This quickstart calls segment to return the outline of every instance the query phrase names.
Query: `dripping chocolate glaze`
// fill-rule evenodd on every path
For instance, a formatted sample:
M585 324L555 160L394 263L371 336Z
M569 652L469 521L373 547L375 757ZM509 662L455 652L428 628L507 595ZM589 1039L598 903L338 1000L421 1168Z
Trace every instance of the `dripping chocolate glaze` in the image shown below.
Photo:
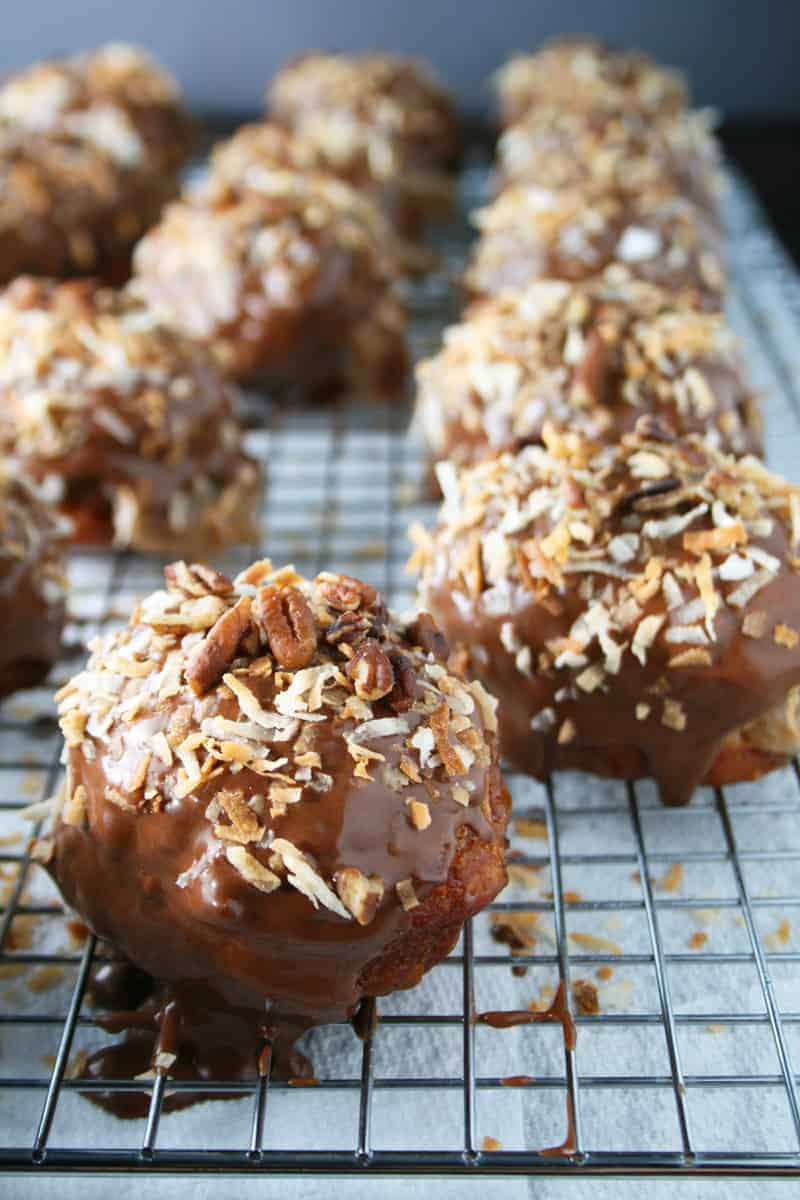
M524 1010L494 1010L477 1014L476 1022L501 1030L526 1025L545 1023L560 1023L562 1028L565 1049L570 1051L575 1049L577 1042L577 1030L567 1004L565 983L561 980L549 1008L542 1011ZM567 1126L564 1140L561 1144L541 1150L542 1155L554 1156L573 1153L576 1148L575 1120L571 1096L567 1090L566 1099ZM536 1078L526 1075L507 1076L502 1080L503 1086L514 1087L534 1082Z
M511 580L498 601L486 591L471 595L453 576L453 559L447 547L436 548L424 581L424 601L453 645L467 646L471 670L500 701L501 750L512 765L542 778L555 769L575 768L620 778L655 777L664 803L685 804L702 781L721 783L755 777L785 761L785 754L755 745L740 758L727 754L726 738L784 703L790 690L800 683L800 645L777 644L772 632L779 623L800 630L800 585L789 563L792 553L784 523L776 517L772 532L754 543L781 561L779 573L744 607L735 609L721 602L715 618L716 639L704 647L711 655L711 664L667 669L667 660L683 647L662 643L662 628L642 665L628 647L617 675L609 676L607 688L555 700L574 675L571 670L536 669L537 657L550 639L566 637L576 618L587 610L573 575L554 594L558 605L543 604L527 585ZM520 645L531 647L533 671L527 676L517 668L514 654L502 644L501 627L511 621ZM740 624L747 613L756 610L766 613L766 636L755 638L744 635ZM685 715L685 728L678 730L661 721L664 697L678 702ZM531 718L549 707L558 714L552 731L531 729ZM680 534L668 541L669 562L698 560L681 548ZM644 606L644 614L664 611L660 592ZM565 720L573 725L572 737L562 745L556 737ZM531 526L533 536L544 536L551 528L541 521ZM635 711L639 702L651 705L646 719L638 719Z

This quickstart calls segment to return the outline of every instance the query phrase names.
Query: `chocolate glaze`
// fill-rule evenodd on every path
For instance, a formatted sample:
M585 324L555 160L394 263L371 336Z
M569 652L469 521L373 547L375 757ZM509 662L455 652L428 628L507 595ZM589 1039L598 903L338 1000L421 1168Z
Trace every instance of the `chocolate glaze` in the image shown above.
M324 708L325 720L311 725L311 745L330 781L322 791L303 788L304 798L262 818L273 835L311 856L320 878L336 880L346 866L383 881L383 894L371 919L350 921L286 883L267 893L254 886L226 856L227 846L205 808L234 789L246 799L265 795L270 786L263 774L219 763L213 775L184 796L176 795L177 767L153 755L147 768L144 794L135 804L129 781L160 732L168 732L181 712L185 729L198 729L210 717L234 720L241 714L234 694L222 684L199 696L184 684L177 693L104 730L91 716L82 739L68 748L68 789L84 788L85 811L71 815L69 798L56 826L54 852L48 865L66 900L94 930L160 983L153 995L114 1022L117 1027L133 1027L123 1049L104 1052L102 1067L139 1064L163 1021L164 1004L174 1005L180 1066L200 1078L253 1078L265 1039L271 1043L276 1070L286 1076L301 1076L304 1068L293 1055L293 1042L312 1025L350 1019L364 998L412 985L456 943L464 918L482 908L506 883L503 861L507 798L501 786L493 735L477 704L469 723L485 742L486 754L462 774L466 800L458 800L442 767L425 767L419 781L396 789L387 782L409 752L399 734L377 742L386 762L372 777L358 777L346 741L358 723ZM408 707L395 690L371 704L373 719L390 718L401 711L409 737L426 723L425 709ZM406 657L422 683L425 654L395 625L380 634L386 650ZM276 675L247 675L247 686L266 712L276 708ZM430 824L419 828L410 818L412 800L427 806ZM270 753L300 754L295 738L275 743ZM401 904L402 883L412 881L418 904ZM368 620L385 621L378 597ZM131 654L124 632L116 653ZM131 635L140 639L143 626L132 626Z
M589 607L579 591L580 575L565 576L565 585L536 593L517 576L501 591L485 590L472 594L454 576L454 548L434 547L423 585L424 600L452 643L467 646L471 670L500 699L502 751L512 765L543 778L554 769L575 768L621 778L655 777L665 803L684 804L702 781L718 784L753 778L783 763L796 744L797 731L790 718L788 736L778 735L788 694L800 683L800 646L780 642L774 631L781 625L800 630L800 593L786 518L773 509L774 529L751 541L781 563L777 572L746 606L735 608L721 602L714 621L715 639L702 646L710 661L668 668L667 662L687 646L663 641L663 627L641 662L626 648L617 674L609 674L594 692L574 686L581 669L555 668L551 658L543 664L539 656L553 639L568 638L574 623ZM663 556L672 569L697 563L698 556L683 549L681 533L652 545L651 556ZM709 476L711 490L737 477L735 460L723 460L718 472ZM681 729L662 719L662 705L675 700L686 721ZM761 637L744 634L741 624L750 613L764 613ZM702 463L710 454L696 439L686 444L686 459ZM525 536L542 539L552 528L546 515L528 528ZM665 613L661 589L644 604L644 615ZM525 673L517 666L517 647L530 647L533 668ZM553 713L550 727L531 728L531 721L546 712ZM512 651L501 631L510 623L515 641ZM633 435L625 441L627 455L642 445ZM606 483L610 495L622 480L613 474ZM622 532L626 526L612 517L611 532ZM649 706L645 717L637 717L637 704ZM608 581L602 574L596 578L598 593ZM764 474L778 492L783 482ZM708 517L698 519L697 528L708 528ZM629 564L633 571L642 571L645 562ZM564 469L564 487L569 487L569 469ZM766 726L751 724L765 716ZM626 478L624 490L636 487Z

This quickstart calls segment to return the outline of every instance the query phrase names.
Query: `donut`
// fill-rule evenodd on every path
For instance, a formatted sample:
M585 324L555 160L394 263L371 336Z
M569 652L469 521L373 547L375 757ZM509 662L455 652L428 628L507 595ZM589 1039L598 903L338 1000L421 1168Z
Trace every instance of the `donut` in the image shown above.
M453 645L463 645L472 671L500 700L501 750L513 766L541 778L553 769L574 768L620 779L654 778L665 804L685 804L699 784L751 780L784 763L800 744L797 710L800 680L800 491L769 471L754 457L727 457L694 434L679 440L645 417L638 428L616 444L597 445L576 434L546 430L544 442L468 469L445 471L446 503L433 537L420 535L421 598Z
M209 348L222 370L232 378L285 392L325 397L345 386L390 395L400 390L406 376L405 312L392 286L394 271L391 245L382 244L373 218L378 215L342 182L291 170L265 167L258 175L258 188L234 189L214 179L196 195L169 206L161 222L138 244L134 260L135 288L164 323Z
M150 57L130 46L111 45L89 54L38 63L9 77L0 90L0 280L8 281L23 273L62 277L96 274L111 282L123 282L129 272L132 246L177 190L177 173L191 149L191 125L181 103L177 85Z
M641 415L653 415L673 433L702 432L713 445L738 454L762 452L761 419L734 336L723 315L679 306L669 291L635 281L603 281L580 284L544 279L517 293L504 292L470 309L464 321L446 331L442 350L418 366L415 423L434 455L463 465L540 440L545 424L579 431L591 438L613 441L632 429Z
M0 647L0 698L18 689L34 686L43 679L59 655L65 616L66 585L63 560L64 530L51 510L15 471L11 463L4 461L0 464L0 626L4 633Z
M47 486L63 513L72 520L74 541L172 553L188 546L201 550L254 539L261 488L260 468L244 452L232 392L204 351L156 322L152 313L128 292L99 287L90 280L62 282L22 276L0 293L0 445L27 476Z
M270 191L274 171L282 169L310 174L322 180L339 198L340 204L348 206L356 218L368 226L373 237L381 244L387 266L393 275L420 274L432 266L431 254L419 242L400 236L388 219L383 209L375 200L370 189L356 187L332 171L330 164L308 143L284 126L267 120L241 125L232 136L216 144L210 156L210 174L212 185L240 193Z
M413 59L373 52L357 56L310 53L282 67L267 89L267 109L275 121L290 127L315 160L373 196L404 236L419 237L430 219L448 211L452 202L452 183L449 173L457 164L461 150L461 133L453 101L425 63Z
M210 567L180 561L166 568L166 587L140 602L125 629L95 641L87 667L58 693L68 768L53 831L38 849L67 901L94 930L161 984L160 1003L177 1009L178 1041L164 1050L203 1073L213 1061L228 1080L235 1069L252 1078L265 1037L288 1067L291 1041L306 1027L351 1018L364 998L412 986L455 945L465 919L480 910L505 885L504 842L508 803L497 764L495 703L478 682L468 683L445 667L442 638L426 613L404 625L388 612L375 588L348 576L324 572L311 581L263 560L232 581Z

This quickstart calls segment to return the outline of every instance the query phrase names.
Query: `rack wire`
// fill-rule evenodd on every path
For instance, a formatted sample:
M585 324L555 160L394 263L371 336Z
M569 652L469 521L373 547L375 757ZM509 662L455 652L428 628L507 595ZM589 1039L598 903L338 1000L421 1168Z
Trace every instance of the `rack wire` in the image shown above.
M60 748L48 687L8 699L0 708L0 1167L3 1171L362 1175L749 1176L800 1177L800 936L791 928L800 907L800 774L796 765L756 785L702 792L686 810L663 811L652 788L563 775L542 784L511 777L516 819L511 845L529 886L514 885L466 928L456 951L413 992L377 1001L376 1031L361 1044L347 1027L329 1027L312 1035L318 1086L298 1089L263 1075L254 1083L76 1078L75 1058L99 1036L86 993L93 967L112 951L71 931L54 890L32 862L17 811L57 786ZM251 396L252 444L270 474L261 544L220 564L234 570L259 550L310 573L330 564L375 582L401 610L413 597L404 572L407 524L432 515L422 496L425 465L407 426L408 407L347 402L329 410L282 410ZM776 467L790 470L800 441L800 393L797 382L800 283L743 184L732 179L727 205L734 259L733 319L747 337L753 373L767 394L768 454ZM157 584L162 563L142 556L82 554L71 560L75 644L118 622L131 600ZM451 282L464 258L464 220L445 233L443 273L412 290L416 353L432 348L455 310ZM579 1032L575 1049L566 1048L560 1026L545 1022L503 1032L475 1023L485 1008L543 1006L561 981ZM149 1092L146 1120L117 1122L87 1103L87 1092ZM534 931L529 945L513 955L492 939L492 923L522 916ZM167 1094L194 1092L213 1097L181 1113L164 1113ZM473 207L486 183L483 169L465 176L463 206ZM77 668L79 646L58 666L56 684ZM588 979L599 998L599 1012L578 1002ZM572 1138L563 1146L568 1111L573 1115Z

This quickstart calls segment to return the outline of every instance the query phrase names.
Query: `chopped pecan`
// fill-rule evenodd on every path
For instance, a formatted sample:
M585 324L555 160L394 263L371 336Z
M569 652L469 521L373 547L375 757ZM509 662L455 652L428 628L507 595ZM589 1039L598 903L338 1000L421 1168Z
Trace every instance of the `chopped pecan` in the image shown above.
M345 610L326 631L325 640L332 645L338 645L342 643L352 646L356 644L372 632L373 624L370 615Z
M249 597L245 596L239 599L235 605L224 612L210 629L203 641L196 646L189 655L185 671L186 680L197 695L202 695L219 681L235 657L240 643L251 627L251 602Z
M377 700L391 692L395 685L395 674L389 658L374 639L365 639L348 662L346 669L347 674L353 682L356 694L359 698L369 701Z
M277 663L284 669L297 670L308 666L314 655L317 643L317 632L312 612L302 592L294 586L289 586L280 591L272 585L259 590L254 599L254 617L264 636Z
M197 563L188 564L182 560L166 566L164 572L169 591L177 591L192 597L200 597L210 593L219 596L229 595L233 590L233 585L229 578L213 568Z
M373 607L378 599L378 591L369 584L344 574L333 574L324 571L316 577L314 584L317 591L325 603L338 612L353 611Z
M417 686L416 673L410 659L398 651L390 651L388 657L394 672L395 680L394 686L388 696L388 705L397 713L406 712L412 707L417 695Z
M449 648L445 637L439 630L430 614L425 611L418 613L416 620L407 628L407 634L412 643L418 646L427 653L432 653L435 658L443 662L447 659Z

